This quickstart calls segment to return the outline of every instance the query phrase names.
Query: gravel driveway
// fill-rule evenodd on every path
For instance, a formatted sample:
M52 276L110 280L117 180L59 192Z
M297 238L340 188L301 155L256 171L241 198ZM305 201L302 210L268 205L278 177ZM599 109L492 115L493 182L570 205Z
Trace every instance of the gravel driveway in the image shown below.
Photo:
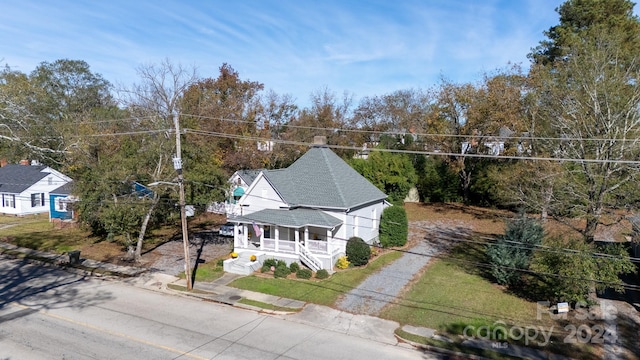
M161 245L148 254L143 255L143 262L147 268L152 272L157 272L175 276L184 271L184 249L182 239L173 240ZM197 261L204 262L214 261L229 254L232 250L232 245L229 239L225 239L221 242L219 238L215 238L204 236L197 236L201 234L192 234L190 238L189 254L192 265Z
M377 316L385 305L395 300L406 285L410 283L417 275L421 274L423 269L432 259L436 255L445 249L451 243L447 241L439 241L439 235L446 233L451 237L450 230L443 230L437 225L422 223L414 223L410 228L408 247L402 250L404 254L398 259L384 267L376 273L371 275L357 287L352 290L336 303L337 308L350 313ZM467 233L466 229L456 228L456 234Z

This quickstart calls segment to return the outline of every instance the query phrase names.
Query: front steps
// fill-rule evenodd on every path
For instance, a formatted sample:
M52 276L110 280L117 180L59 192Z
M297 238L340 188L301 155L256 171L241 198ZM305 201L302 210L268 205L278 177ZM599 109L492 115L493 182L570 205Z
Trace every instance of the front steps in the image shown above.
M260 253L241 252L238 257L234 259L232 258L228 259L223 262L223 270L229 273L241 275L249 275L258 270L262 267L262 265L264 254ZM255 262L250 260L251 255L256 255L257 259Z

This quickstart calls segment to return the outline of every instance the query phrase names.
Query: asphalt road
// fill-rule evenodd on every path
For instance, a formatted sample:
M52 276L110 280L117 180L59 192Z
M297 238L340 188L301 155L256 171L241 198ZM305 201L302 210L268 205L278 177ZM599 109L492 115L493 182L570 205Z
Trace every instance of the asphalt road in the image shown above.
M351 359L437 359L434 355L424 353L404 345L387 341L378 341L324 328L326 322L296 321L294 317L268 315L183 296L152 291L119 280L84 277L53 267L33 265L0 257L0 359L233 359Z

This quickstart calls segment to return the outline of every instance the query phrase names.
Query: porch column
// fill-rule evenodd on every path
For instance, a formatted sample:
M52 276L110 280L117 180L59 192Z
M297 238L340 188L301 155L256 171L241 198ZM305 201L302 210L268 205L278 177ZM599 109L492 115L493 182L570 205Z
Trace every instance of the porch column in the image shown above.
M260 242L260 249L264 249L264 228L261 226L259 226L260 232L259 240Z
M305 226L304 235L304 244L305 248L309 239L309 230L307 226Z
M248 233L246 224L243 224L242 227L242 232L241 236L244 244L246 249L247 247L248 249L248 244L249 240L248 239Z
M273 226L274 230L275 250L275 252L278 252L279 250L279 227L275 225Z
M294 244L295 248L295 253L298 254L299 254L300 238L300 234L299 229L295 229L294 236L294 240L295 240Z
M238 232L237 230L239 226L238 224L234 224L233 231L233 242L234 248L235 248L237 244L244 245L243 240L242 238L238 236Z
M332 254L332 250L331 245L332 241L332 234L331 229L327 229L326 231L327 251L328 254Z

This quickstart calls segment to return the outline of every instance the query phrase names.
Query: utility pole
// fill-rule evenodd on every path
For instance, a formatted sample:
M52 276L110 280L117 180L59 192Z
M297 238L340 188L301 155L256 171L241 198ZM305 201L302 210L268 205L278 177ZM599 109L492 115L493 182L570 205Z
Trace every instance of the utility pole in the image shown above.
M192 284L189 251L189 245L187 227L185 196L184 187L182 167L180 131L179 120L179 114L175 111L173 115L176 135L176 154L173 160L174 168L177 172L178 176L179 194L179 203L181 215L183 244L185 260L185 273L187 286L187 290L192 290Z

